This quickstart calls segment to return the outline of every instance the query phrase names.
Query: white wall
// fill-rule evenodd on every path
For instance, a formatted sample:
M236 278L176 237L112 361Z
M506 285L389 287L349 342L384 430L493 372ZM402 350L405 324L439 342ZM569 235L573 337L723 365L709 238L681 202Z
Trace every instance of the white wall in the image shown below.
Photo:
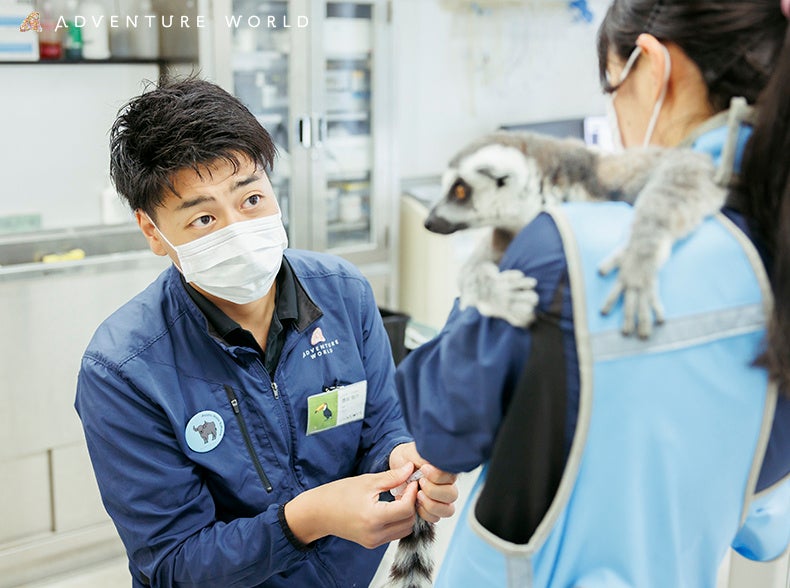
M594 15L593 23L575 22L565 2L526 0L524 7L495 10L488 14L452 13L442 9L440 0L394 0L393 5L396 86L397 90L396 121L400 175L404 178L438 174L452 155L465 143L503 124L544 121L604 113L604 105L598 82L595 38L598 25L609 0L588 0Z
M158 68L155 64L50 64L35 63L28 65L0 65L0 200L0 216L16 213L38 212L42 214L43 226L49 228L101 223L100 193L107 184L109 168L108 133L118 109L130 98L141 93L143 79L157 80Z

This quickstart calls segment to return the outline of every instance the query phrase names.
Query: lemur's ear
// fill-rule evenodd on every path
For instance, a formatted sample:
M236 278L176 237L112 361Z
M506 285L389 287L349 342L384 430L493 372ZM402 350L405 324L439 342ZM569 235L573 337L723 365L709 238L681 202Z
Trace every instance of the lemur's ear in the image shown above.
M509 175L496 176L493 171L491 167L481 167L476 170L479 174L489 178L493 181L496 182L497 188L502 188L506 183L509 177Z

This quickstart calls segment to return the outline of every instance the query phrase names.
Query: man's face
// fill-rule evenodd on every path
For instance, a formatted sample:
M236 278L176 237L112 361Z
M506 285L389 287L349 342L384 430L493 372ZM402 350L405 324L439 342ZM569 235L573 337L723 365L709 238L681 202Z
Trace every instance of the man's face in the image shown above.
M168 191L161 206L156 209L155 226L143 211L136 211L138 224L145 235L153 252L159 255L168 255L178 266L178 256L156 230L157 227L173 245L182 245L237 222L259 218L279 213L279 209L271 184L265 172L255 166L254 162L239 155L239 169L235 174L232 165L224 160L219 160L201 171L202 178L193 169L184 169L173 175L172 182L178 195Z

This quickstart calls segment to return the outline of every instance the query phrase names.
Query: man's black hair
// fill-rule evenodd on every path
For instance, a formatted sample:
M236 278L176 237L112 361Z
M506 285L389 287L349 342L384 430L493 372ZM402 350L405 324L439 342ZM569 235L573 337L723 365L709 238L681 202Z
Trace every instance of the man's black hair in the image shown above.
M134 98L120 110L110 134L110 174L116 189L133 210L141 209L153 217L157 206L162 203L168 189L177 195L172 182L174 173L191 168L199 175L210 173L209 166L222 161L230 163L236 173L245 159L270 172L277 152L272 139L253 114L236 98L215 84L193 77L185 79L165 80Z

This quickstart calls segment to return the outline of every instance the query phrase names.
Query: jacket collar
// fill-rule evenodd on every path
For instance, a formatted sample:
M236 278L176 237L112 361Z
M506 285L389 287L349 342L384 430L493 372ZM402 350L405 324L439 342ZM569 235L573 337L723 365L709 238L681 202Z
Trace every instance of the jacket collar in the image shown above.
M301 332L323 315L323 311L312 299L295 273L287 255L287 249L283 258L283 267L278 275L278 282L284 271L292 277L292 285L285 285L285 289L290 289L291 301L283 311L282 315L278 309L278 317L283 319L285 315L296 320L293 324L297 332ZM194 318L204 325L208 332L223 337L223 331L238 325L219 311L228 320L215 322L213 315L209 317L202 311L202 305L197 304L188 288L192 289L195 294L199 294L184 281L182 275L174 264L168 270L168 282L176 297Z

